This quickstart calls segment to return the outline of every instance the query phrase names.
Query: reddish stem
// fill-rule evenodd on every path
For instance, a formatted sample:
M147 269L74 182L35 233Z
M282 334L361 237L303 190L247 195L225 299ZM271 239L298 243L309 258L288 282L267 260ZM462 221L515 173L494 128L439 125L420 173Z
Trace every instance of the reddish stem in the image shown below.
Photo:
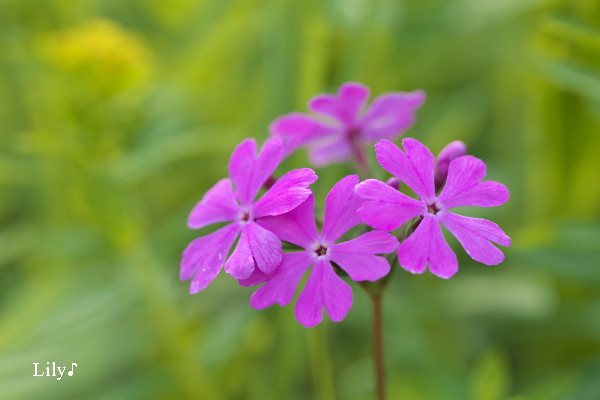
M363 173L363 178L367 178L371 177L371 175L369 166L365 150L359 138L360 137L351 137L352 150L353 156L355 160L359 170L362 175Z

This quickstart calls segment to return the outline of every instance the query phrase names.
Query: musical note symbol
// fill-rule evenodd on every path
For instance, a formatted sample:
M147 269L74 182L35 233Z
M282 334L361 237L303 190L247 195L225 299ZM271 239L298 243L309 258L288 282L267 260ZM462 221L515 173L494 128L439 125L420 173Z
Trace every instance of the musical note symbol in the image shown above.
M74 368L79 366L78 365L77 363L72 363L72 365L71 369L68 373L69 376L73 376L74 372Z

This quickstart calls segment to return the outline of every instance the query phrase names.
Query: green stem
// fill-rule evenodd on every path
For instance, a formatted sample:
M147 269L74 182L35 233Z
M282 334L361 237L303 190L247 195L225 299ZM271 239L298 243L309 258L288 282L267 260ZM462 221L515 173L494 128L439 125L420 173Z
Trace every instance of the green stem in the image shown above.
M310 356L312 367L313 379L315 387L315 398L319 400L335 400L335 395L333 383L333 376L329 352L325 340L324 324L321 324L308 330L309 348Z
M375 379L377 400L385 400L385 368L383 348L384 348L383 337L382 299L383 291L372 291L369 293L372 302L373 318L373 355Z

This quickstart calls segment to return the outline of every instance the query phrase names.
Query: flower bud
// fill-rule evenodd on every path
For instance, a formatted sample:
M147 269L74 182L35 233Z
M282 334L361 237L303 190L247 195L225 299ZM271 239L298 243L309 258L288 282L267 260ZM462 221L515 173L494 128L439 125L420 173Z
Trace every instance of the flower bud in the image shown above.
M400 183L398 179L394 177L390 177L386 182L386 184L397 190L399 189Z
M467 146L461 141L453 141L444 147L439 154L436 161L435 178L435 187L436 191L440 190L445 183L447 176L450 163L457 158L467 154Z

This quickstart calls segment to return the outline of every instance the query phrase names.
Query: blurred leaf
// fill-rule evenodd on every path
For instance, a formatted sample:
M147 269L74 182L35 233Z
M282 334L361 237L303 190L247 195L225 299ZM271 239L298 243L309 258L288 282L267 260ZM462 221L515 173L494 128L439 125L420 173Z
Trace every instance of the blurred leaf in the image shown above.
M496 350L489 350L481 356L472 369L470 378L473 397L476 400L500 400L505 399L509 392L510 388L510 380L509 365L505 355L502 351Z

